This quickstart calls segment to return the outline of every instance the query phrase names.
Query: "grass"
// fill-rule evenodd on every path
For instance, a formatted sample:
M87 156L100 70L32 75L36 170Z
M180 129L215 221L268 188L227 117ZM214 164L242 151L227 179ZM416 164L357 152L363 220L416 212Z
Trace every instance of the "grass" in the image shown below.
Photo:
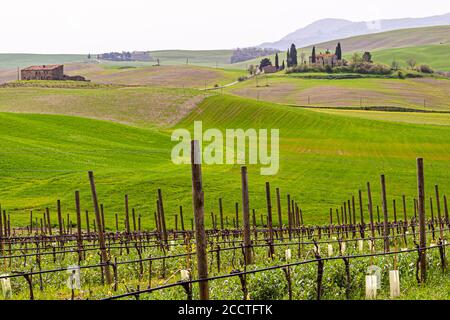
M108 120L142 127L171 125L176 123L199 103L203 98L199 91L190 89L175 89L148 87L130 87L103 85L84 82L58 81L35 81L33 82L15 82L0 88L0 111L7 112L72 115L90 118Z
M430 78L401 80L397 79L382 79L372 78L332 80L328 79L306 79L300 78L293 74L288 75L281 73L264 76L260 76L258 82L254 80L242 82L235 86L226 89L227 92L244 97L279 103L308 106L333 107L368 107L372 106L395 107L441 111L450 111L449 91L450 87L450 80Z
M94 82L99 83L130 85L142 85L158 87L187 88L192 88L201 89L206 86L211 87L215 85L224 85L236 81L240 76L245 75L245 71L230 69L221 69L211 68L189 65L169 66L167 65L157 66L124 67L120 65L100 64L101 65L91 64L77 64L70 66L68 74L79 74Z
M318 112L322 112L332 114L368 119L385 121L402 122L407 123L422 124L426 124L441 125L450 126L450 114L444 113L425 113L417 114L417 112L393 112L371 111L370 112L363 110L350 110L328 109L313 109Z
M88 57L84 55L72 54L31 54L9 53L0 53L0 69L8 69L20 67L21 68L26 67L31 65L52 64L61 64L73 62L78 62L83 61Z
M385 49L411 47L434 44L446 43L450 42L450 26L435 26L433 27L414 28L408 29L403 29L371 34L352 37L344 39L340 39L317 44L316 47L319 48L334 50L338 42L341 42L343 52L366 51L373 51ZM309 47L305 49L310 53Z
M406 60L415 59L418 65L423 64L429 65L435 70L446 71L450 71L449 55L450 47L450 43L446 43L444 44L429 45L412 47L391 49L387 49L373 52L373 60L376 62L380 62L389 65L395 60L399 63L402 68L406 68L407 66Z
M337 206L357 192L368 181L373 182L374 202L379 203L378 176L383 173L387 176L389 197L399 198L404 192L408 197L408 207L415 193L415 157L425 157L427 185L427 193L431 195L433 184L439 184L443 193L448 192L450 185L447 174L450 169L450 126L409 124L370 120L322 113L218 94L206 99L176 126L190 128L194 120L202 120L204 128L280 128L280 170L278 175L269 177L259 176L259 166L249 165L251 208L255 208L258 215L265 212L264 182L269 180L273 188L280 186L283 198L289 193L298 201L304 213L306 223L326 222L330 207ZM170 141L170 128L160 130L132 127L114 123L67 116L0 113L1 158L0 167L3 173L0 194L2 208L9 211L14 225L28 223L28 210L33 209L38 215L46 205L54 212L57 198L62 200L64 213L74 213L73 191L81 190L83 209L91 209L86 170L95 170L100 200L105 206L107 224L111 229L114 225L114 213L123 214L123 197L128 192L131 205L143 216L143 226L152 226L157 187L163 190L169 227L173 225L173 216L181 205L185 206L186 219L192 218L190 168L186 165L174 166L170 160L170 153L174 143ZM240 202L240 186L239 165L204 165L203 172L206 207L204 212L217 211L217 199L223 196L225 213L231 218L234 214L234 202ZM205 220L210 223L208 213Z

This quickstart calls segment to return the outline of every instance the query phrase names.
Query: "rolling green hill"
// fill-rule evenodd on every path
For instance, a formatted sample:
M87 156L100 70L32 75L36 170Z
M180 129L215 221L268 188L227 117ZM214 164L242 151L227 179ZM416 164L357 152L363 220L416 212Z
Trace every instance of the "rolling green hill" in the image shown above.
M402 48L390 49L375 51L372 54L374 61L390 65L394 60L398 62L402 68L407 68L407 59L415 59L418 65L421 64L425 64L430 65L433 69L443 71L450 71L450 43L421 46Z
M7 112L48 114L71 115L96 119L107 120L141 127L168 126L176 123L196 106L203 98L199 91L188 89L173 89L149 87L130 87L99 85L90 83L63 81L37 81L35 82L24 82L12 83L0 88L0 112Z
M387 177L388 195L398 198L405 192L409 202L415 193L415 158L420 155L426 159L427 194L431 194L434 183L440 184L443 193L450 191L450 184L447 174L450 170L450 126L425 125L378 121L322 113L224 95L216 95L206 99L175 127L191 128L194 120L202 120L205 128L276 128L280 129L280 170L277 176L259 176L259 166L249 165L250 191L250 207L256 209L258 215L265 212L264 182L270 180L272 187L280 187L284 198L288 192L299 202L308 223L326 221L329 208L338 205L365 186L365 182L372 181L375 202L379 203L379 175L385 173ZM190 167L186 165L174 166L170 159L171 142L169 127L162 130L139 128L109 122L66 116L0 113L0 140L2 144L0 166L2 177L0 196L2 207L10 213L13 223L28 223L28 209L33 209L37 217L46 205L54 212L56 200L61 199L64 213L74 214L73 191L80 189L83 209L91 209L86 170L94 170L100 199L105 206L108 227L114 228L114 212L123 216L123 196L128 192L130 199L130 206L136 208L138 214L142 214L144 226L152 225L157 188L163 188L168 225L173 225L173 216L178 210L178 205L184 205L186 219L192 218L191 203ZM239 165L203 165L203 172L206 208L205 212L217 211L217 199L223 196L226 214L232 218L234 211L234 202L240 202L240 186Z
M311 107L359 108L370 107L397 107L411 109L442 111L450 112L450 80L430 78L401 80L397 79L387 79L371 78L334 80L326 79L309 79L301 78L296 74L277 73L258 77L258 82L254 79L242 82L225 90L227 92L244 97L279 103Z
M328 48L333 51L339 41L341 43L344 52L365 51L373 51L377 50L397 48L412 47L435 44L450 43L450 26L438 26L436 27L430 27L396 30L387 32L377 33L337 40L316 44L316 48Z
M230 59L232 55L233 50L163 50L159 51L153 51L149 54L156 59L160 58L160 63L164 65L183 65L187 63L196 65L214 67L223 67L230 64Z

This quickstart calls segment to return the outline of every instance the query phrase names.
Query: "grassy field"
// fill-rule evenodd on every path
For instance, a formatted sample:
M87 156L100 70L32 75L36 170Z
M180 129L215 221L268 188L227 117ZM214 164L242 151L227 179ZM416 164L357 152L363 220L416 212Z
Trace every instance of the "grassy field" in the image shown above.
M450 126L450 113L422 113L418 114L417 112L388 112L378 111L356 110L323 109L312 109L316 111L331 114L340 115L349 117L353 117L367 119L396 122L406 123L421 124L428 124Z
M379 79L373 78L333 80L321 79L309 79L297 78L295 74L288 75L284 74L274 74L266 76L260 76L257 83L255 79L240 83L235 86L227 88L227 92L244 97L279 103L308 106L335 107L369 107L374 106L407 108L443 111L450 111L450 80L429 78L401 80L397 79Z
M411 47L435 44L450 43L450 26L437 26L435 27L430 27L406 29L397 30L358 36L316 44L316 48L329 48L330 50L334 50L338 42L340 41L344 52L365 51L373 51L385 49ZM308 52L310 52L308 47Z
M215 85L222 85L236 81L241 76L246 74L243 70L234 70L209 68L189 65L169 66L165 65L159 66L136 67L115 65L116 64L73 64L66 68L68 74L79 74L94 82L99 83L135 85L142 85L163 87L190 88L198 88L211 87Z
M23 68L31 65L52 64L61 64L75 62L80 62L84 61L87 57L87 55L69 54L28 54L12 53L10 54L0 53L0 69L15 69L18 67Z
M250 188L250 205L257 210L258 215L265 212L264 182L270 181L273 187L280 187L283 199L288 192L298 201L304 213L306 223L326 222L330 206L338 206L369 181L373 183L374 201L379 204L379 175L383 173L387 176L389 197L399 198L403 192L408 196L408 206L415 193L415 158L420 155L426 159L427 194L431 194L434 183L440 184L442 193L449 192L450 186L447 174L450 170L450 126L413 124L379 121L324 113L223 95L216 95L207 99L175 126L191 128L194 120L202 120L205 128L280 128L280 172L274 177L259 176L259 166L249 166ZM107 224L112 229L115 213L123 214L123 197L128 192L131 205L143 216L143 225L152 225L157 189L162 187L169 226L174 224L172 214L178 213L178 205L184 205L186 220L191 217L191 195L190 167L186 165L174 166L169 159L173 144L170 140L170 128L166 126L162 129L140 128L109 122L67 116L0 113L1 160L2 182L0 191L1 207L9 212L14 225L28 223L28 209L33 209L38 215L46 205L54 212L57 198L62 200L64 213L74 214L73 191L81 190L83 209L91 209L86 170L95 170L100 201L105 205ZM216 211L218 198L223 196L225 213L231 218L234 213L234 202L240 202L240 186L239 165L204 165L203 172L206 205L205 212ZM209 213L205 218L210 224Z
M45 114L71 115L89 118L107 120L141 127L162 126L169 126L175 124L192 110L205 96L198 91L190 89L174 89L150 87L130 87L99 85L89 83L64 81L46 82L35 81L37 82L25 82L13 83L0 89L0 112L9 112Z
M380 62L389 65L395 60L399 63L402 68L406 68L407 66L406 60L415 59L418 65L423 64L429 65L436 70L445 71L450 71L449 53L450 51L450 43L446 43L444 44L431 45L412 47L382 50L373 52L373 60L376 62Z

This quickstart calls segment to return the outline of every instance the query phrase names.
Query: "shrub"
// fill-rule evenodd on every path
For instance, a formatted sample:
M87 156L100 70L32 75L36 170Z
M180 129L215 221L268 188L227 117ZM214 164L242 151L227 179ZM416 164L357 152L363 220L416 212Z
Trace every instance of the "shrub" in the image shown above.
M429 65L423 65L425 64L418 66L418 71L422 72L423 73L431 74L435 72L434 71Z

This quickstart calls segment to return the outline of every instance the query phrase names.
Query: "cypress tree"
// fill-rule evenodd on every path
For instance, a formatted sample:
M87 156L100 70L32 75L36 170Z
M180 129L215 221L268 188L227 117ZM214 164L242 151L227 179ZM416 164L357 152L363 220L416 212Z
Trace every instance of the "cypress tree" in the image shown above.
M338 60L342 60L342 50L340 42L339 42L336 48L336 52L335 53L338 59Z
M275 58L275 66L278 71L280 68L279 64L279 60L278 53L276 53Z
M291 62L290 51L288 48L287 53L287 57L286 59L288 69L290 66L291 68Z
M285 61L284 60L282 61L281 70L283 70L285 69Z
M291 63L294 67L295 66L298 64L297 57L297 52L295 44L292 44L290 49L290 53Z
M313 46L312 53L311 61L314 65L316 62L316 51L315 46Z

